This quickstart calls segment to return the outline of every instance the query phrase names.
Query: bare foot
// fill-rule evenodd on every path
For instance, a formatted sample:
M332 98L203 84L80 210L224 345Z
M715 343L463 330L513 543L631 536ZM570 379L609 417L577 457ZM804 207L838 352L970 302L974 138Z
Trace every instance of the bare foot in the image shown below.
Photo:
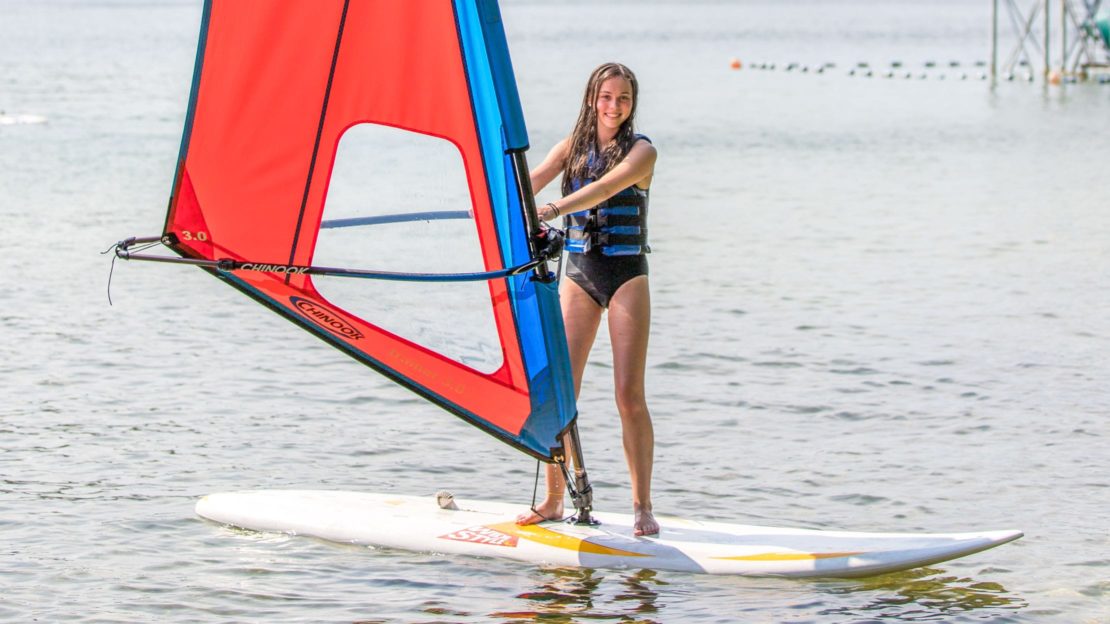
M541 522L562 519L564 507L562 498L557 499L546 499L540 504L524 513L517 516L516 520L516 524L521 525L527 525L536 524Z
M650 504L645 506L641 505L634 505L633 520L634 518L633 533L636 536L650 536L657 535L660 530L659 523L654 519Z

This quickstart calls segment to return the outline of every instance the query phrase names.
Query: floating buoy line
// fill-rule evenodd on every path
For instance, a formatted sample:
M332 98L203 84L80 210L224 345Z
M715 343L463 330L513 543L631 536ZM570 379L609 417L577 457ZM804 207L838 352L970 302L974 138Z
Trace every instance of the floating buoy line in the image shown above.
M749 69L763 71L775 71L804 74L841 73L849 77L871 79L987 81L989 77L988 64L984 61L965 63L958 61L943 63L932 61L910 65L897 60L877 66L867 62L858 62L844 69L832 61L817 64L762 62L746 64ZM998 81L1013 82L1035 82L1035 74L1024 61L1021 65L1024 71L1007 73L998 76ZM1055 71L1048 75L1049 83L1055 85L1063 83L1072 84L1080 82L1076 75L1063 75ZM1091 75L1087 81L1102 84L1110 84L1110 74ZM732 70L739 70L745 65L735 57L728 62Z

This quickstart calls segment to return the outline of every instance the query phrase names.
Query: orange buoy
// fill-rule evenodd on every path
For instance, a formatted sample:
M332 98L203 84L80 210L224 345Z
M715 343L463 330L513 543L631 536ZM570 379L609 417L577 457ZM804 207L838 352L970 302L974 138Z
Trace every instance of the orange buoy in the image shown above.
M732 70L737 70L741 69L742 65L740 59L733 57L730 62L730 66Z

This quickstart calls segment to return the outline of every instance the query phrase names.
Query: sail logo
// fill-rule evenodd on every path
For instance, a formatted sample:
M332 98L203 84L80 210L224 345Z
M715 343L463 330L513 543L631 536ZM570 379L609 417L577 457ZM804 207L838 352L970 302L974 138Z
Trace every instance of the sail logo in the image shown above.
M268 264L248 263L244 263L238 267L239 270L263 272L269 272L283 274L306 274L310 269L310 267L304 267Z
M511 547L516 547L518 543L518 538L512 535L506 534L484 526L479 526L460 530L444 535L440 536L441 539L445 539L485 545Z
M317 302L294 296L289 299L295 309L308 319L331 332L348 339L358 340L364 337L362 333L339 314Z

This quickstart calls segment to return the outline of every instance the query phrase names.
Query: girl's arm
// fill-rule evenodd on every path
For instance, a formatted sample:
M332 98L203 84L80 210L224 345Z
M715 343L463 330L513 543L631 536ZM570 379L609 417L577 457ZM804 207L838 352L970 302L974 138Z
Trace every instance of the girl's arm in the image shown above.
M608 199L628 187L650 179L652 175L657 155L655 147L649 141L641 140L636 142L624 159L617 165L599 179L554 202L555 210L550 204L538 208L541 220L550 220L558 217L590 208ZM561 167L545 179L537 176L537 172L545 166L550 157L532 173L533 186L539 180L548 183L561 171Z
M537 194L560 174L564 167L569 142L569 138L565 138L553 147L542 162L530 171L530 178L533 194Z

